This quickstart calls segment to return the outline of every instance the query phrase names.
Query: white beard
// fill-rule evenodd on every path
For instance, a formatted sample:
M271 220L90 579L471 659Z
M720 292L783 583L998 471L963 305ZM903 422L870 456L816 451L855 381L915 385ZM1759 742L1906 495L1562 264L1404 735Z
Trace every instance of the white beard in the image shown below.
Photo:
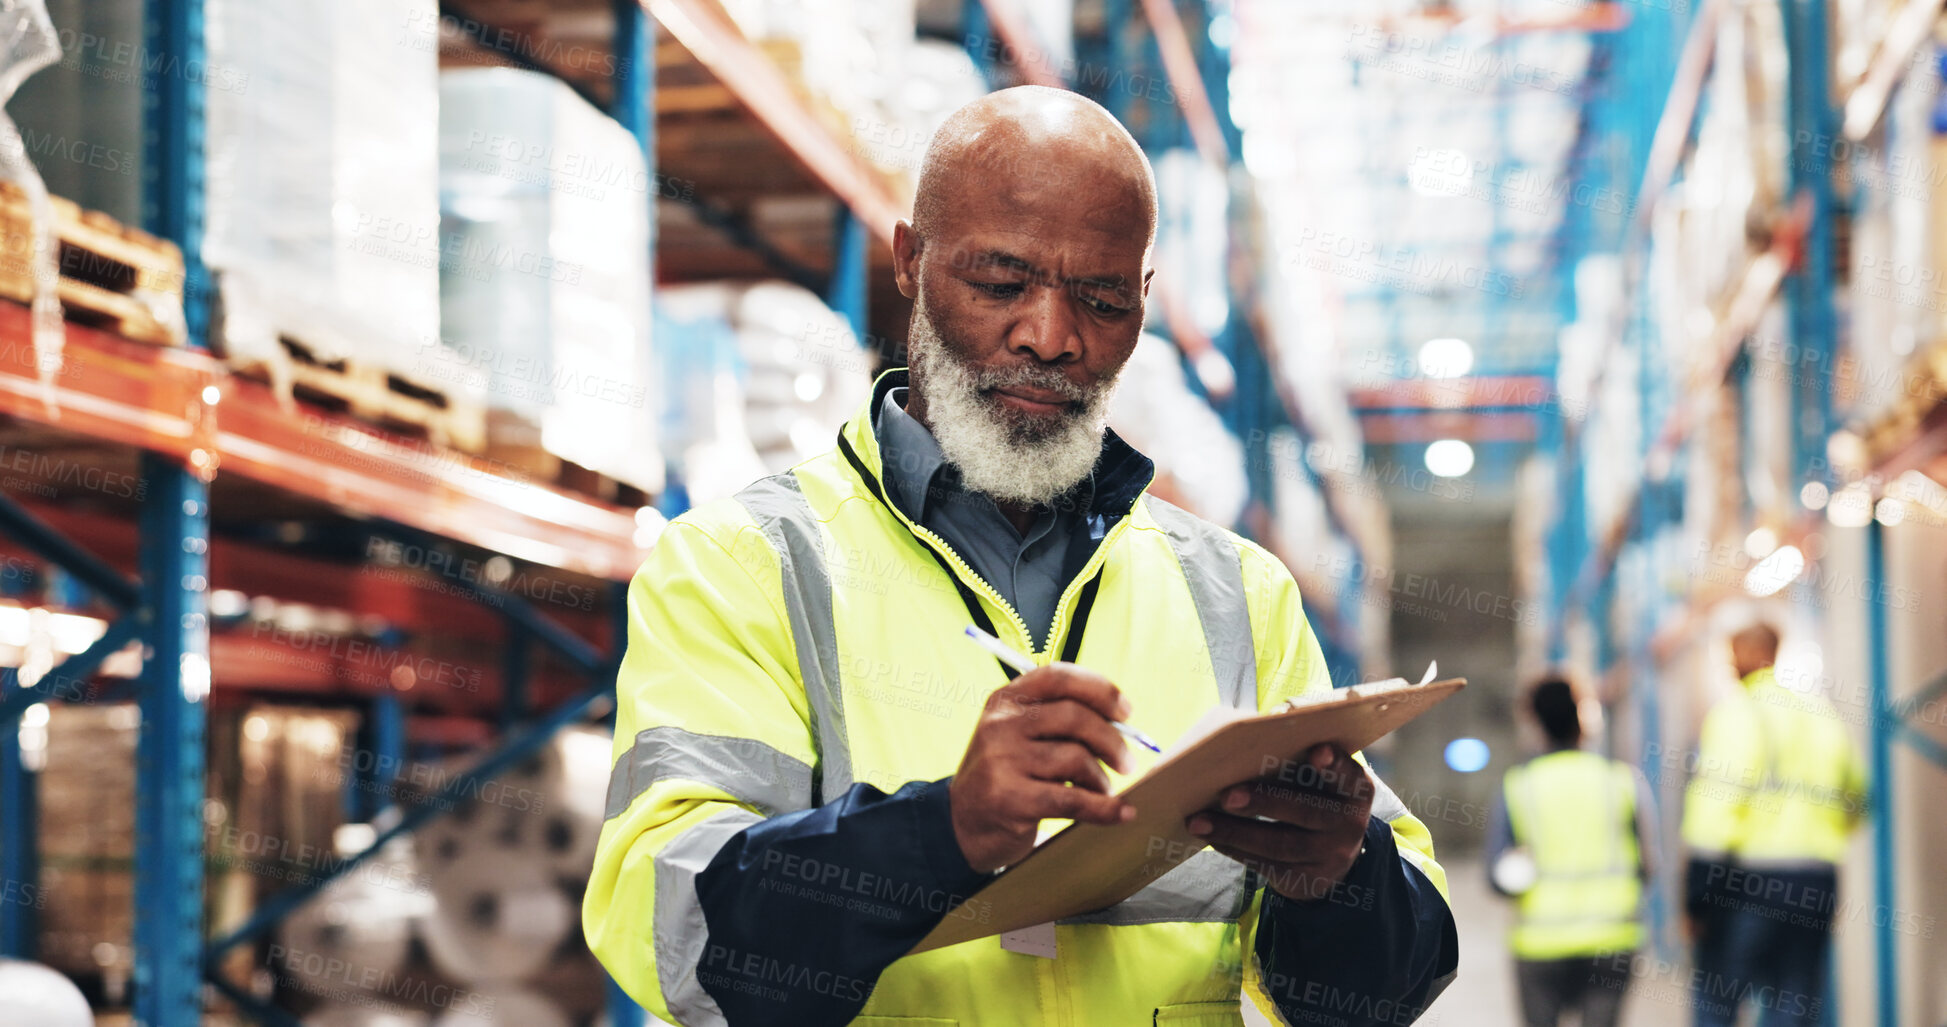
M1053 368L1026 366L1013 370L982 370L963 361L941 338L927 316L923 291L915 306L908 343L914 388L922 391L930 428L947 462L959 469L965 487L1004 502L1026 506L1045 505L1089 475L1099 454L1116 377L1089 387L1077 386ZM1004 406L993 394L995 388L1024 385L1055 393L1081 405L1079 410L1037 418Z

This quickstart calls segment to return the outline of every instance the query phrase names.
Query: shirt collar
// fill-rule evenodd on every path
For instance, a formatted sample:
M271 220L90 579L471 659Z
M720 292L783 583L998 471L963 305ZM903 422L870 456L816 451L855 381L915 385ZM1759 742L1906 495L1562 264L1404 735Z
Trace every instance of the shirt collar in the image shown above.
M916 522L924 519L926 502L936 477L946 465L943 454L934 436L903 409L907 388L888 389L877 409L877 426L882 458L882 473L890 499Z

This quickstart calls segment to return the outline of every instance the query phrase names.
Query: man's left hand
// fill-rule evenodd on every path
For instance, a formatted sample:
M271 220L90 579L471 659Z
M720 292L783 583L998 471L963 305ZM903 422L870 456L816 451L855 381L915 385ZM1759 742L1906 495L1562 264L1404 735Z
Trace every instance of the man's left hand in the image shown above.
M1188 829L1219 852L1246 865L1264 877L1267 885L1289 900L1307 902L1323 899L1343 880L1360 854L1374 794L1374 783L1363 766L1344 750L1328 743L1313 747L1302 761L1286 764L1277 774L1227 787L1219 796L1220 809L1202 810L1186 820Z

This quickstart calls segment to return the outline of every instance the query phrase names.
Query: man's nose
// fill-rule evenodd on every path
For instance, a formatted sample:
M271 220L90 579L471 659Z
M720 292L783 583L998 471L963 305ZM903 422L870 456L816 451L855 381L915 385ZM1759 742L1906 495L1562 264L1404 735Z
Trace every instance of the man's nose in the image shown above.
M1057 283L1032 286L1019 318L1010 328L1008 347L1016 351L1030 353L1044 363L1071 362L1080 358L1083 349L1079 324L1067 285Z

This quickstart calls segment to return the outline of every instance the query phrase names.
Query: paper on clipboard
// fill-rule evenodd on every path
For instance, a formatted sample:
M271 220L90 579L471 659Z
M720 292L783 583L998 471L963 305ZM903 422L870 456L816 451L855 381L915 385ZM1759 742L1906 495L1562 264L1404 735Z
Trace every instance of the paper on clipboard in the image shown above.
M1208 846L1187 831L1184 821L1197 810L1208 808L1222 787L1262 776L1325 741L1359 751L1465 686L1462 679L1432 680L1438 668L1431 666L1418 685L1399 679L1362 684L1306 697L1266 713L1215 709L1168 747L1160 761L1118 793L1136 809L1136 818L1120 825L1070 824L955 909L913 949L915 953L993 935L1013 933L1116 905Z

